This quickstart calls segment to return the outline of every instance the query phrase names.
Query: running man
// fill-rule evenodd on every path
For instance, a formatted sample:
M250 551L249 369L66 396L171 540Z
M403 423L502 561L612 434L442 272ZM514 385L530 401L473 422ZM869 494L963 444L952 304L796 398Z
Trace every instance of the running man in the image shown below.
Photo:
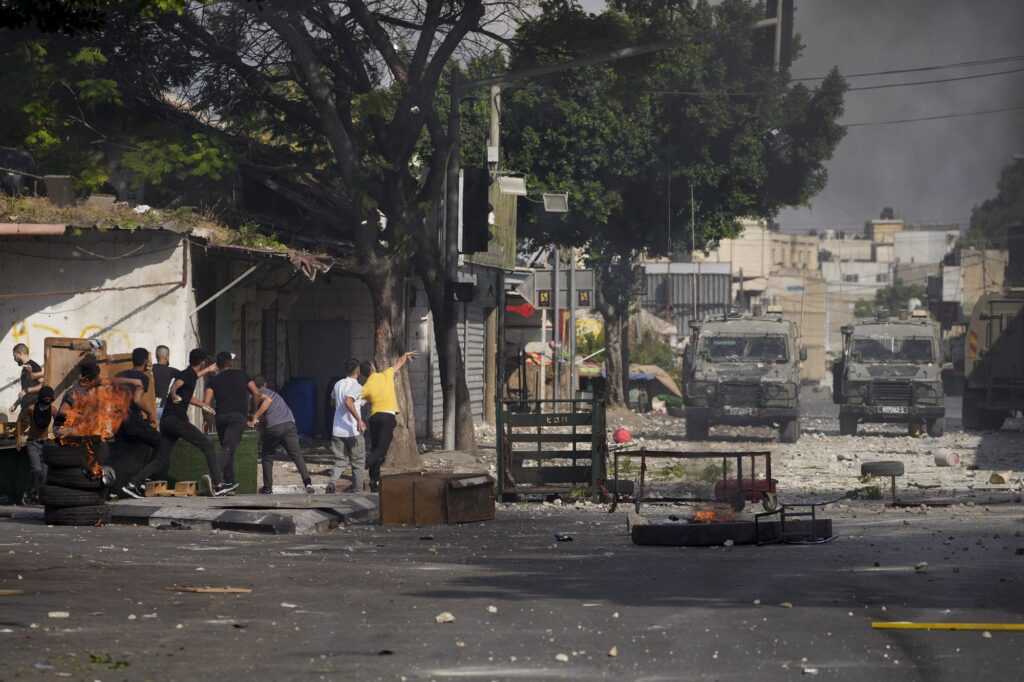
M256 385L243 370L233 367L234 354L227 352L220 352L216 357L217 374L208 381L203 403L208 407L215 403L215 421L218 438L223 454L223 480L230 485L236 483L234 458L247 422L250 394L257 405L262 399L262 395Z
M28 346L23 343L17 343L13 349L13 359L21 369L20 388L17 401L9 408L12 413L27 406L42 387L42 381L44 374L43 368L30 357Z
M224 483L214 447L208 438L190 422L187 411L190 404L209 410L211 409L193 395L199 378L214 371L215 365L206 365L208 355L203 349L193 349L189 355L189 367L179 372L172 383L160 423L161 440L155 458L122 487L122 493L140 499L144 494L144 481L155 474L168 469L172 450L180 438L184 439L202 451L205 456L210 474L213 496L222 496L232 492L239 486Z

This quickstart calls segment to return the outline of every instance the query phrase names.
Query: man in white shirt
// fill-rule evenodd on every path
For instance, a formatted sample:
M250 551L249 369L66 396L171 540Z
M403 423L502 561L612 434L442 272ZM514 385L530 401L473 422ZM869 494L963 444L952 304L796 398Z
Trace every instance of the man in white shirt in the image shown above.
M366 454L363 433L366 429L366 425L361 416L362 396L362 387L358 380L360 363L352 358L346 364L345 369L347 376L336 383L332 391L332 398L335 408L332 433L331 448L334 458L334 465L330 473L331 480L327 484L326 493L336 492L335 482L340 479L343 466L346 458L352 472L352 486L349 492L363 492L367 486L365 463Z

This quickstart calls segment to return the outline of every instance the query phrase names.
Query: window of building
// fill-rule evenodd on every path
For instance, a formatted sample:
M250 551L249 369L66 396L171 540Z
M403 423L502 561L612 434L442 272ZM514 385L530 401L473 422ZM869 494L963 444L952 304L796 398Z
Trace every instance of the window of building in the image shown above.
M878 273L875 278L876 283L888 283L890 280L889 273Z
M843 276L843 282L853 283L857 283L859 280L859 274L847 274Z

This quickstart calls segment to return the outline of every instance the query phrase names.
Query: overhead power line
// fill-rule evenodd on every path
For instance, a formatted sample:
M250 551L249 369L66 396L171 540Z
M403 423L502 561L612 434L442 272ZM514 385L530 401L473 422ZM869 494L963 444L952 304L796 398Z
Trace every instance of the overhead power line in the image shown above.
M857 91L885 89L943 83L949 82L971 80L1002 75L1024 72L1024 67L1014 69L953 77L918 81L872 85L852 87L847 90L850 92Z
M842 124L845 128L898 124L914 122L940 120L985 115L1018 111L1024 111L1024 105L1018 106L969 112L953 113L933 116L909 118L878 121L873 121Z
M919 67L883 70L879 71L842 74L844 78L855 78L932 71L953 68L996 64L1024 60L1024 54L1003 57L957 62ZM802 81L823 80L827 76L808 76L791 79L795 81Z

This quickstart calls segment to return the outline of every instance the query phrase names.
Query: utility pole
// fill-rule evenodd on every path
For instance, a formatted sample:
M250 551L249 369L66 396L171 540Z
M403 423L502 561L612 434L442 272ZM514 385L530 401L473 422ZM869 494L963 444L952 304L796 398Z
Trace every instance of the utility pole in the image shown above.
M576 306L576 288L575 281L576 259L576 251L575 247L568 248L570 259L568 273L568 308L569 312L568 319L568 332L569 336L568 343L569 371L569 393L567 397L571 399L576 397L576 367L575 363L576 349L576 332L575 328Z
M554 400L558 400L560 396L559 384L561 375L560 366L561 333L560 308L560 251L559 246L553 247L552 298L553 320L552 348L553 366L553 387L552 396Z
M450 87L451 97L448 125L453 134L450 144L446 175L444 266L444 302L445 348L438 350L446 355L445 371L441 377L444 405L449 407L443 414L444 449L454 451L456 443L457 395L458 330L458 325L453 286L458 279L459 227L461 219L460 185L461 165L461 141L458 134L461 124L460 108L462 97L460 69L456 66L453 70Z

